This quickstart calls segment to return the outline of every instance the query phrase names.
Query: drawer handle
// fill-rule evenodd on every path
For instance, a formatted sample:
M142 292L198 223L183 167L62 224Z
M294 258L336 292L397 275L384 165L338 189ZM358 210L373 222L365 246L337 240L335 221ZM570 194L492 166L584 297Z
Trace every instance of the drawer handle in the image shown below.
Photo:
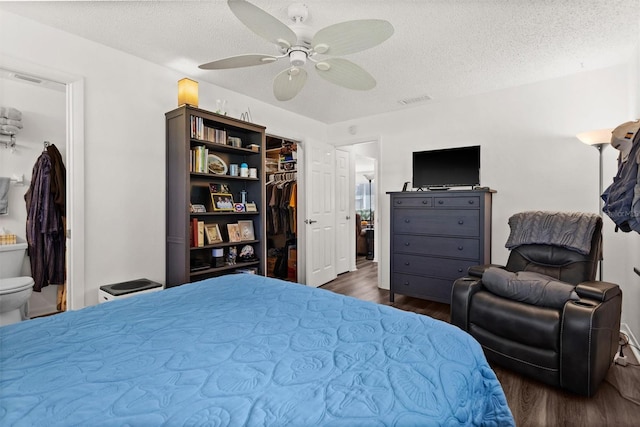
M406 247L410 246L410 242L405 242L405 246L408 246Z
M428 204L428 201L426 200L422 200L422 204Z
M462 251L463 250L463 246L458 246L458 250Z
M443 200L439 200L438 202L440 205L444 204L444 201Z
M474 204L474 200L469 200L468 203L472 205Z
M464 221L463 220L459 220L458 223L460 225L464 224Z
M406 223L410 223L410 220L409 219L405 219L404 222Z
M408 261L404 263L405 266L409 266L410 265L410 261L409 263Z
M408 282L404 282L405 287L406 286L409 286L411 284Z
M401 203L402 205L402 201L396 201L396 204L400 205Z
M463 272L463 269L462 268L458 268L458 272Z

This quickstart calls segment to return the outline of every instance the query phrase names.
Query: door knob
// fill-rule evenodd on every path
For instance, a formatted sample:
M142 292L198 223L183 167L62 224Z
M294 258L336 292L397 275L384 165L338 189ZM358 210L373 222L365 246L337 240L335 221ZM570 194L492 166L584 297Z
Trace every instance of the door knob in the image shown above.
M319 221L306 219L304 222L307 224L311 224L316 223Z

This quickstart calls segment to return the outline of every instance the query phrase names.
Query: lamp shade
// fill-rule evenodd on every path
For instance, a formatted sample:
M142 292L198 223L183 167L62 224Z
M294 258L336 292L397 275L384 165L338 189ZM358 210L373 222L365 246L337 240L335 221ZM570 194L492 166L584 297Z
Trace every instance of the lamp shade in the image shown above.
M580 133L575 136L582 142L586 144L591 145L610 143L613 129L611 128L602 129L589 131Z
M194 107L198 107L198 82L187 78L184 78L178 81L178 106L189 105Z

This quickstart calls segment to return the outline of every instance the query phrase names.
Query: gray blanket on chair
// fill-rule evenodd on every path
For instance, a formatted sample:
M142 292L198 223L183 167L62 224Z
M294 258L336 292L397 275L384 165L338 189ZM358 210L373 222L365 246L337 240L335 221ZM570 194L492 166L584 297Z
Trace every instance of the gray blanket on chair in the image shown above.
M526 244L545 244L558 246L573 250L585 255L591 251L591 241L599 216L595 214L574 212L557 212L529 211L512 215L508 221L511 231L505 246L509 249Z

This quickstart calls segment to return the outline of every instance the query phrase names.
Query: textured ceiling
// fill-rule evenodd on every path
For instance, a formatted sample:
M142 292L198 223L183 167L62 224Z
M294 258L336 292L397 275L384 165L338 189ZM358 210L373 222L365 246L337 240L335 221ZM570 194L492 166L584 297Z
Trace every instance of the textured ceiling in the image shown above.
M206 71L198 69L197 65L225 57L248 53L278 54L275 47L249 30L232 14L224 0L213 1L71 2L0 2L0 9L17 14L174 69L197 80L211 83L326 123L331 123L411 107L400 105L399 100L429 95L431 102L520 85L627 62L640 42L640 0L378 0L306 0L310 15L307 22L315 31L332 24L349 20L371 18L387 19L395 28L395 34L381 45L346 57L369 71L378 82L372 91L354 91L330 84L319 77L310 68L307 84L295 99L284 102L277 101L272 94L272 78L287 65L282 60L272 64L235 70ZM277 0L251 0L253 4L288 24L287 7L293 2Z

